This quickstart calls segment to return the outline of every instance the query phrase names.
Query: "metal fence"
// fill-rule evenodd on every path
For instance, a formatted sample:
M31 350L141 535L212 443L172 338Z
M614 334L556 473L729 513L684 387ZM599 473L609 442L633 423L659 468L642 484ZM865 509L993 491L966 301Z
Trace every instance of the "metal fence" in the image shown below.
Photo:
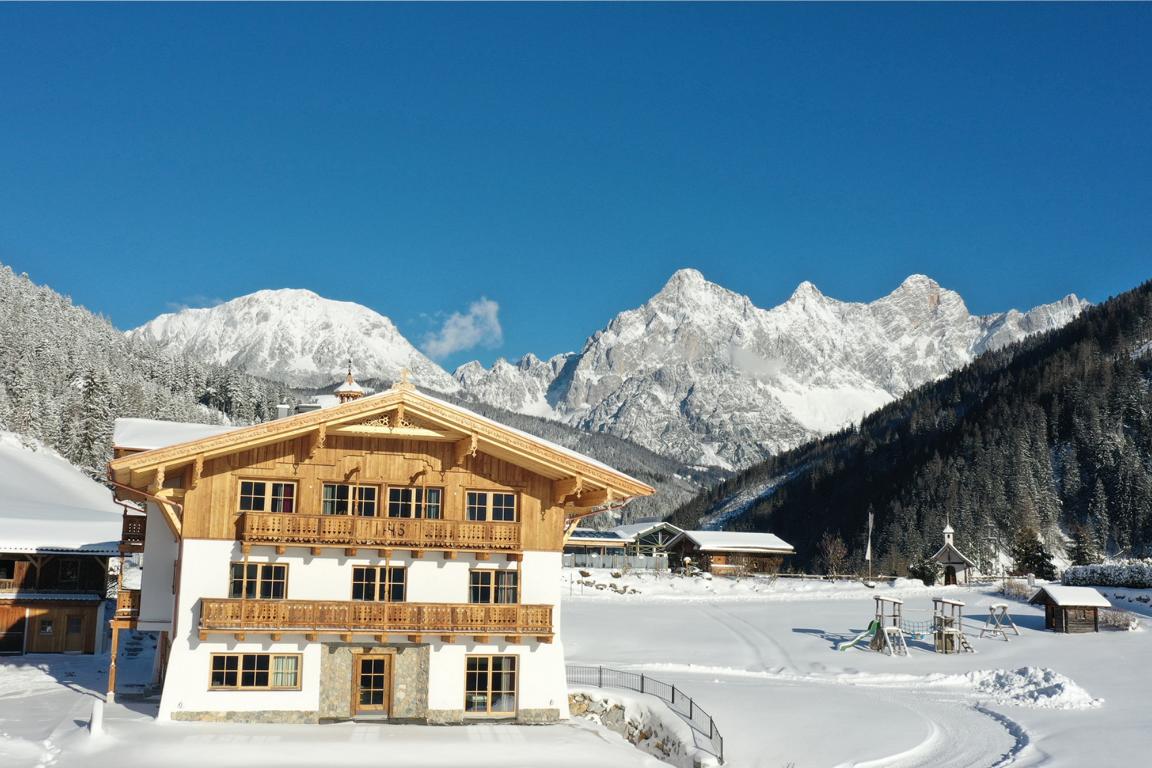
M583 553L567 553L562 555L563 567L644 570L664 571L669 569L668 557L664 555L633 555L611 554L602 555Z
M663 701L697 733L707 742L705 747L723 762L724 756L723 740L712 717L675 685L655 679L643 674L624 671L598 666L566 665L567 685L581 687L620 688L654 696Z

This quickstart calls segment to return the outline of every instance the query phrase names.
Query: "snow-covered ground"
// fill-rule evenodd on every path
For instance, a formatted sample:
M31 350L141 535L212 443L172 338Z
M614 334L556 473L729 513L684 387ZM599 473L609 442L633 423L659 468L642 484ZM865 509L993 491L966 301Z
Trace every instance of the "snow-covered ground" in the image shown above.
M1042 611L994 593L991 588L926 588L911 581L869 589L861 584L782 580L687 579L632 573L617 579L600 570L587 579L572 572L563 611L563 633L570 662L618 667L675 683L714 716L725 739L727 763L737 766L992 766L997 765L1134 766L1152 763L1152 712L1146 703L1152 686L1152 634L1144 631L1062 636L1044 631ZM835 651L837 643L863 632L873 614L876 593L903 599L906 620L928 621L933 594L965 601L964 620L975 654L934 654L929 641L911 641L908 658L892 658L863 648ZM1007 641L977 637L992 602L1008 602L1022 636ZM1101 590L1119 607L1145 606L1135 590ZM591 588L588 583L615 583L627 593Z
M1152 712L1147 703L1152 684L1152 633L1143 631L1064 636L1044 631L1040 610L1008 600L1022 636L1007 641L977 637L989 604L1005 600L989 588L926 588L914 582L876 585L789 580L685 578L633 573L616 579L603 570L584 576L568 571L561 630L570 662L634 670L674 683L714 716L723 736L728 765L752 768L847 766L1141 766L1152 762ZM126 700L107 708L104 736L90 737L86 726L106 674L106 659L74 656L36 656L0 660L0 767L50 766L95 768L132 763L173 766L323 766L338 754L340 764L425 766L626 767L663 765L607 730L581 719L557 726L526 727L490 725L450 728L364 724L281 726L155 723L149 705ZM913 640L908 658L891 658L862 648L835 651L837 643L863 631L872 615L874 594L903 598L908 620L927 621L933 594L966 601L965 620L976 653L944 656L932 652L929 642ZM1103 589L1115 605L1147 614L1151 591ZM146 676L146 653L120 667L123 681Z

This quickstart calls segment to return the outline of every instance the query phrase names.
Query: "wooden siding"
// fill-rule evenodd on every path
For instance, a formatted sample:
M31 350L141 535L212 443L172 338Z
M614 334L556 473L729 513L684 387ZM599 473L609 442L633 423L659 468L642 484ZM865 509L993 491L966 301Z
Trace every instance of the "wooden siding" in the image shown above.
M26 653L60 653L64 652L93 653L95 646L96 621L98 606L91 603L37 603L29 601L22 601L15 604L0 607L7 627L0 627L0 631L8 630L23 631ZM15 620L25 612L28 620L18 627ZM69 633L69 627L77 630Z
M321 510L322 486L326 483L349 483L382 486L377 508L386 514L387 502L384 486L425 486L444 488L442 516L445 521L463 521L465 517L465 495L467 490L503 491L517 494L521 544L524 550L561 551L563 544L564 509L552 504L552 481L521 467L482 453L464 458L462 466L455 466L454 446L450 443L351 436L328 436L323 447L316 448L314 438L307 436L205 461L200 478L183 495L183 534L184 538L237 540L240 522L239 484L242 479L297 482L296 513L317 516Z

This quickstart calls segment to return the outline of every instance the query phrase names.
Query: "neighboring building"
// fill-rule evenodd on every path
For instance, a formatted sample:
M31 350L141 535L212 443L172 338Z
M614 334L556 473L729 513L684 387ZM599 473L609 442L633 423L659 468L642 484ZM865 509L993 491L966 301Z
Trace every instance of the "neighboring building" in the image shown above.
M641 556L666 556L668 543L680 533L681 529L671 524L658 519L649 519L604 530L597 530L577 527L571 534L564 550L566 554L626 555Z
M931 558L942 566L943 570L942 576L944 585L969 584L971 577L975 575L976 569L976 564L956 548L954 541L954 530L949 523L943 528L944 544Z
M598 462L422 393L403 381L390 390L331 407L183 442L131 453L121 450L109 469L122 497L146 503L148 518L138 610L114 621L113 645L122 627L162 633L171 645L164 674L160 718L304 723L361 716L438 724L499 717L539 723L567 717L567 689L559 626L560 568L565 536L581 518L654 490Z
M794 547L771 533L717 531L684 531L669 543L668 549L672 556L674 566L691 565L718 575L738 573L776 573L784 556L794 554Z
M119 553L123 514L109 490L84 475L53 450L44 447L30 448L14 433L0 432L0 654L47 653L99 653L103 648L109 558Z
M563 552L567 555L578 555L593 558L624 555L627 542L617 533L612 530L601 531L576 527L570 534L565 544Z
M1049 585L1040 588L1030 600L1030 604L1045 605L1045 628L1059 632L1072 633L1099 632L1098 609L1103 608L1110 608L1111 604L1098 590L1088 587Z

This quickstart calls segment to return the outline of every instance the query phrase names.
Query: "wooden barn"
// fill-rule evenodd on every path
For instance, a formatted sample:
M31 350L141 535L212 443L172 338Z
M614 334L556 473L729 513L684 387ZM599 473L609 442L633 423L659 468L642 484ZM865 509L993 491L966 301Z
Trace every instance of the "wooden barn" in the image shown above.
M1047 629L1067 633L1099 632L1099 609L1112 607L1109 601L1096 590L1090 587L1082 587L1055 585L1048 585L1039 589L1029 602L1036 605L1045 605L1045 625Z

